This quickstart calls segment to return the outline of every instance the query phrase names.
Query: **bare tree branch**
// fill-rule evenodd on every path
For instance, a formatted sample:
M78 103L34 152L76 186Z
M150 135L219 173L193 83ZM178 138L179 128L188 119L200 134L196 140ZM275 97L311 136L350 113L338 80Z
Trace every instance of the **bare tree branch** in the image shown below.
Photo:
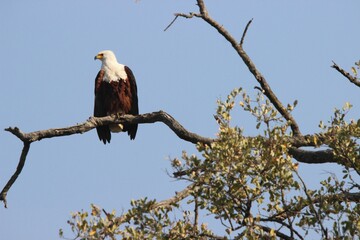
M24 141L24 144L20 158L17 168L15 172L7 183L3 189L0 194L0 201L3 201L4 203L5 208L7 208L7 204L6 197L9 190L20 174L22 170L26 160L26 157L29 151L30 147L30 142L28 142Z
M247 24L244 30L240 43L241 47L243 45L244 39L248 30L249 27L253 20L252 18Z
M193 13L187 14L177 13L176 16L188 18L197 17L203 18L202 19L214 28L228 41L236 51L243 61L260 85L265 94L275 107L286 120L290 122L290 125L294 135L301 136L301 132L297 123L291 114L283 105L272 90L267 82L265 78L260 72L247 54L244 50L242 46L243 39L239 43L225 28L209 16L207 9L203 0L197 0L197 4L199 8L200 14ZM244 32L243 37L244 37L246 32Z
M215 139L206 138L198 135L187 130L169 114L163 111L159 111L135 116L131 115L124 115L119 117L114 115L98 118L92 117L83 123L68 127L43 130L27 133L22 132L19 128L15 127L14 128L10 127L4 130L10 132L20 139L25 144L21 154L17 169L13 175L5 186L0 194L0 201L4 202L5 207L7 207L6 197L9 190L20 174L26 161L26 157L32 142L39 141L43 139L57 137L67 136L75 134L81 134L89 131L99 126L107 125L111 123L132 124L136 123L140 124L162 122L168 126L178 137L186 141L196 144L199 142L210 145Z
M196 13L192 13L192 12L188 14L181 13L177 13L173 14L175 15L175 17L170 23L164 30L165 31L167 31L174 23L177 19L178 17L189 18L197 17L201 17L201 15Z
M177 19L179 16L177 15L175 15L175 18L169 23L171 24L167 24L169 25L163 30L166 31L167 31Z
M135 115L125 115L118 117L114 115L99 118L93 117L89 118L86 122L72 126L63 128L59 128L43 130L28 133L24 133L20 131L17 127L13 128L9 127L4 130L11 132L20 139L20 140L30 142L38 141L47 138L66 136L87 132L99 126L108 125L112 123L131 124L137 123L140 124L162 122L167 125L170 129L174 131L178 137L184 140L195 144L199 142L206 144L209 144L215 140L203 137L196 134L188 131L178 122L169 114L163 111L159 111L133 116Z
M345 77L352 83L359 87L360 87L360 80L350 74L340 67L333 61L333 65L331 67L335 69Z

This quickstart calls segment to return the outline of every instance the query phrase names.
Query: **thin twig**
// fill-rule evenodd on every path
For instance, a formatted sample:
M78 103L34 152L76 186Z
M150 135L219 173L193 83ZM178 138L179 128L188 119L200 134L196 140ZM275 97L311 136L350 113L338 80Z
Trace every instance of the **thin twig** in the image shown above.
M323 237L325 237L325 239L328 239L328 232L326 228L324 226L321 218L315 208L313 200L309 194L309 192L307 188L305 183L298 173L297 171L294 171L297 176L299 179L301 181L304 192L309 202L309 204L308 206L311 211L312 212L313 212L319 224L323 234ZM320 204L321 200L321 198L319 202Z
M277 236L281 239L288 240L293 240L293 238L277 230L274 231L276 235ZM253 224L256 225L258 227L259 227L265 231L265 232L270 233L272 229L266 226L264 226L257 224Z
M170 23L164 30L165 31L167 31L177 19L179 16L177 15L175 15L175 17Z
M247 24L244 31L240 42L240 46L242 46L247 32L249 27L253 20L253 17Z
M174 14L175 16L174 18L170 23L164 30L165 31L167 31L174 23L177 19L179 17L187 18L187 19L195 17L201 17L201 14L197 14L197 13L190 12L189 14L180 13L176 13Z
M293 227L292 222L288 213L289 206L288 205L285 198L285 193L283 188L281 188L281 200L283 204L284 207L283 207L285 210L285 214L288 222L287 226L290 231L291 236L289 237L294 238L294 233L296 233L296 232Z
M300 234L299 232L292 228L291 223L290 225L283 221L283 219L273 218L259 218L260 222L270 222L277 223L283 226L288 228L289 230L294 232L299 238L299 239L303 240L304 239ZM281 213L282 215L286 214L286 211L285 211Z

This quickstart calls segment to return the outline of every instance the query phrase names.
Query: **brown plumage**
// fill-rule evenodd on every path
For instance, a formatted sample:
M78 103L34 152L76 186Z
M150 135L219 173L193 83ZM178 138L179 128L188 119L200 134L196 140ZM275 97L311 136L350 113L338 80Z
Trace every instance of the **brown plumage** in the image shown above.
M137 87L135 78L131 70L126 66L118 64L113 72L106 64L105 54L108 54L108 50L100 53L94 58L102 60L103 64L102 68L98 73L95 80L95 93L94 116L97 117L101 117L116 114L129 114L136 115L139 113L138 106ZM105 144L111 140L111 132L116 132L123 131L127 132L131 140L135 139L138 126L137 124L127 124L122 126L122 128L117 124L110 125L97 127L97 132L100 140ZM116 76L116 79L108 79L108 78ZM106 71L112 71L108 75ZM116 71L120 71L120 74L116 74Z

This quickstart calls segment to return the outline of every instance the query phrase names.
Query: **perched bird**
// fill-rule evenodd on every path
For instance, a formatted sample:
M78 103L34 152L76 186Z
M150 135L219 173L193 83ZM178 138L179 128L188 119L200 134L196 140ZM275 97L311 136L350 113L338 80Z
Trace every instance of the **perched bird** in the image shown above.
M137 86L135 78L130 68L122 64L119 64L113 52L109 50L98 52L94 59L102 61L102 66L95 79L95 93L94 116L97 117L102 117L114 114L118 115L127 114L137 115L139 113L138 106ZM109 125L97 127L97 132L100 140L105 144L111 140L111 132L120 132L122 131L127 132L131 140L135 139L138 126L137 124L111 124Z

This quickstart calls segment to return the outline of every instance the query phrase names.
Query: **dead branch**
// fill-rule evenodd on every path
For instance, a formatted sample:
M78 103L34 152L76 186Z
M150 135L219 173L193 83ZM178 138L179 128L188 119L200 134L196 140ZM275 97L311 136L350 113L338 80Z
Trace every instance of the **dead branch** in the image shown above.
M63 128L59 128L43 130L28 133L24 133L17 127L13 128L9 127L4 130L12 133L24 142L28 142L30 143L41 140L47 138L66 136L77 134L81 134L89 131L99 126L108 125L112 123L131 124L137 123L140 124L162 122L167 125L170 129L174 131L178 137L184 140L195 144L199 142L206 144L209 144L215 140L203 137L196 134L188 131L178 122L169 114L163 111L160 111L133 116L135 115L124 115L120 117L114 116L108 116L99 118L93 117L89 118L86 122L72 126Z
M246 35L249 27L253 20L252 18L247 24L245 28L241 39L240 44L242 46Z
M189 18L196 17L201 18L210 25L218 31L231 45L241 58L252 74L261 86L261 88L266 96L285 119L290 122L290 125L294 135L301 136L301 132L297 123L289 111L284 106L277 97L270 87L265 78L257 68L243 48L242 44L248 27L251 22L248 23L243 34L241 41L239 42L221 25L213 19L210 16L206 8L205 4L203 0L197 0L197 4L199 8L199 13L193 13L187 14L179 13L175 14L176 17L180 17Z
M61 128L56 128L37 131L26 133L22 132L18 127L9 127L4 130L10 132L20 139L24 144L23 148L17 168L15 172L0 193L0 201L4 202L5 207L7 207L6 197L9 190L16 180L22 171L30 145L33 142L49 138L67 136L75 134L81 134L89 131L99 126L107 125L111 123L131 124L133 123L144 124L149 123L162 122L168 126L178 137L184 140L195 144L200 142L201 143L210 145L215 139L206 138L198 135L187 130L169 114L163 111L159 111L135 116L131 115L124 115L119 117L115 116L109 116L98 118L92 117L83 123L72 126Z

